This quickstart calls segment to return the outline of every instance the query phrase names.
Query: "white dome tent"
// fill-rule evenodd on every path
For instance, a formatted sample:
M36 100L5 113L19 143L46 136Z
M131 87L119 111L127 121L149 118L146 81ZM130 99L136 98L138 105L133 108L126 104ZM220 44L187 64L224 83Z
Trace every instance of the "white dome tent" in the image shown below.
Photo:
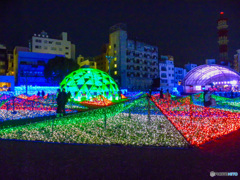
M232 69L224 66L213 64L215 65L201 65L189 71L183 80L184 91L187 93L192 93L201 91L205 89L211 88L213 86L217 87L234 86L238 86L240 83L240 78L239 73Z

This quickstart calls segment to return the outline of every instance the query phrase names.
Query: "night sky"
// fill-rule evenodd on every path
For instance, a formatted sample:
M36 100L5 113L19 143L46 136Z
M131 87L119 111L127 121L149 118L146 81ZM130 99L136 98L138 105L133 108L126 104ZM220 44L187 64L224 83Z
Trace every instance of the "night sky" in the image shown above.
M217 20L222 10L228 19L229 31L229 56L232 60L237 49L240 49L240 0L169 0L171 1L157 0L153 1L149 0L140 0L136 1L126 0L119 1L115 0L109 1L98 0L94 1L88 0L71 1L55 0L50 1L26 0L17 1L11 0L0 2L0 43L5 44L10 50L17 46L28 46L28 41L34 33L39 33L44 29L50 37L54 38L60 35L63 31L68 32L69 40L76 45L77 55L81 54L84 56L95 56L101 54L101 48L104 43L108 43L109 28L113 25L119 23L126 23L128 32L129 38L137 38L142 41L159 47L159 55L173 55L175 59L175 65L180 66L188 62L195 63L199 65L205 63L205 59L212 58L218 59L219 55L217 40Z

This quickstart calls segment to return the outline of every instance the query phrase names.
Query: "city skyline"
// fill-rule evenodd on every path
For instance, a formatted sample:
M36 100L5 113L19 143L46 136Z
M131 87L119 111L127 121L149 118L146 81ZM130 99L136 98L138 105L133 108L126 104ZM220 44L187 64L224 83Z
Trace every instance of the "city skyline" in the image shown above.
M40 33L43 29L48 33L50 38L54 38L62 32L67 32L71 42L76 45L76 57L80 54L84 56L96 56L100 54L102 45L109 42L109 28L114 25L121 22L127 24L127 30L129 39L136 38L143 42L158 46L159 50L159 55L170 55L174 56L176 66L182 66L188 62L200 65L205 63L205 59L219 59L219 55L217 31L217 21L222 10L228 19L229 31L229 58L232 59L237 49L240 49L240 3L234 0L230 1L225 0L201 1L198 0L194 1L186 0L181 2L173 1L147 1L87 1L83 2L73 1L70 2L66 1L9 1L3 1L1 6L0 25L2 32L0 35L0 43L6 44L7 48L12 49L16 46L28 46L28 41L34 33Z

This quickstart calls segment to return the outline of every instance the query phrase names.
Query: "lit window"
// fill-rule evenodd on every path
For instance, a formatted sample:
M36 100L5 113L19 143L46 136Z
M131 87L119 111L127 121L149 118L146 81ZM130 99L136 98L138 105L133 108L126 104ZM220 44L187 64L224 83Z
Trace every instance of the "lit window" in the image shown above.
M117 52L118 51L114 51L115 55Z
M117 64L114 64L114 68L117 68Z
M114 61L117 61L117 58L115 56Z
M109 45L109 49L111 49L111 45Z
M117 75L117 71L114 71L114 75Z

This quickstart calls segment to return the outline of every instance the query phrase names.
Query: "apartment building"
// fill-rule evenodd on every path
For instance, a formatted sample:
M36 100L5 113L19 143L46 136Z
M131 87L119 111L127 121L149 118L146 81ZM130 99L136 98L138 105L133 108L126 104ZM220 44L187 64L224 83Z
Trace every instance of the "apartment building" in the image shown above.
M126 25L121 23L115 25L110 28L109 43L106 56L108 57L112 57L110 61L110 74L116 81L120 88L127 88L131 90L148 90L152 85L152 79L159 77L158 64L158 47L147 43L138 41L136 40L128 39Z
M29 43L29 48L31 52L41 53L50 54L64 55L66 57L70 59L74 59L75 61L75 45L71 43L72 42L68 40L68 36L67 32L62 32L61 35L59 39L55 39L51 38L48 36L47 32L43 31L39 34L34 34L31 39Z

